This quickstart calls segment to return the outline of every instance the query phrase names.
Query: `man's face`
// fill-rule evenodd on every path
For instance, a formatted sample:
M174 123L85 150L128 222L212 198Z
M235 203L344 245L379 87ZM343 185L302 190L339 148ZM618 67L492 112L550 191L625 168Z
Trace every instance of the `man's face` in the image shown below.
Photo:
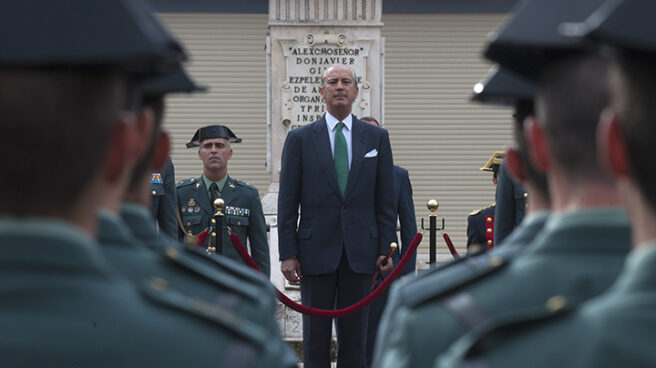
M204 169L215 170L221 170L227 167L227 162L232 156L233 150L229 148L227 139L223 138L210 138L202 141L198 153L199 157L203 162Z
M324 85L319 90L320 94L326 101L328 111L342 111L347 110L350 112L353 102L357 98L359 90L351 72L347 67L339 66L329 68L328 72L324 81Z

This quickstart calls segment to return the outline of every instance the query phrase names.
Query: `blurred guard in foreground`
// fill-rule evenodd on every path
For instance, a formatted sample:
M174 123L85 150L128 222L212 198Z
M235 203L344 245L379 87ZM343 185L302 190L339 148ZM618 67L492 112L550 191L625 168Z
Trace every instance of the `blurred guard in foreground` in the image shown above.
M599 140L602 160L613 174L632 221L633 249L617 282L607 293L584 304L579 308L561 308L556 311L536 308L529 309L472 334L462 341L453 352L458 354L454 362L492 367L656 367L656 355L652 344L656 337L656 231L656 185L653 174L656 169L653 157L653 143L656 139L656 101L652 90L656 80L656 43L652 36L656 31L652 17L656 10L656 6L651 0L613 0L607 2L583 23L563 25L560 29L573 31L578 37L583 29L589 40L600 41L609 46L614 60L611 72L612 99L610 108L605 112L599 130Z
M405 287L401 306L394 309L389 330L391 344L381 346L384 366L432 367L436 359L457 339L470 332L494 323L527 308L536 307L558 309L569 299L589 299L605 291L618 274L629 248L628 219L620 207L616 189L597 163L595 137L599 115L607 103L608 88L604 78L608 63L597 55L583 53L579 43L574 43L558 34L557 27L564 20L584 20L601 2L590 0L573 3L565 0L532 0L521 4L514 16L495 36L486 52L487 56L501 55L493 59L513 70L523 71L521 67L528 64L533 73L522 74L538 80L535 116L525 120L524 127L530 154L537 169L545 173L549 184L552 214L541 232L527 249L511 259L501 254L490 256L488 264L478 264L478 278L445 293L438 287ZM439 285L434 278L425 284Z
M115 367L126 366L271 367L269 341L259 328L251 328L226 308L215 307L202 298L192 298L169 288L165 280L158 277L130 282L120 276L107 260L94 240L96 232L96 211L105 197L115 195L114 187L127 185L125 178L143 151L142 130L150 115L135 116L140 94L134 78L169 70L184 58L180 45L171 38L141 1L70 0L59 2L33 0L1 3L0 11L0 113L3 117L0 147L0 169L5 180L0 195L0 299L0 322L5 337L0 345L3 365L16 367L69 366ZM27 191L38 195L16 196ZM33 149L25 150L26 141Z

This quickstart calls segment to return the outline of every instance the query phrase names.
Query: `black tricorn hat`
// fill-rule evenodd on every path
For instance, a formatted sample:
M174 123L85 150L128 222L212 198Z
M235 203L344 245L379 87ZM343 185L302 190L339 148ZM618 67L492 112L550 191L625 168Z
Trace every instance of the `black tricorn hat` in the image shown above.
M496 65L491 68L486 77L475 85L471 100L483 103L511 106L520 101L532 100L536 92L536 88L534 83L502 67Z
M142 91L145 96L159 96L171 93L185 92L189 93L199 91L207 91L207 86L197 84L188 74L180 64L173 72L146 80L142 86Z
M190 141L186 145L187 148L199 147L202 141L206 139L215 138L223 138L227 139L231 143L241 143L242 139L237 137L227 126L221 125L210 125L198 129Z
M141 0L63 0L59 1L45 0L22 0L20 1L4 1L0 8L0 66L19 67L115 67L139 75L147 75L170 71L187 57L181 45L155 17L150 7Z
M596 10L605 0L526 0L514 8L514 16L497 31L492 34L489 43L484 52L484 56L521 75L531 79L536 79L544 67L565 56L585 50L586 44L580 39L565 36L559 32L559 26L565 22L581 22Z
M579 23L564 23L561 27L561 33L567 36L579 37L584 36L590 39L599 40L621 49L641 52L656 53L656 39L654 35L656 31L656 25L654 25L654 14L656 14L656 3L652 0L608 0L583 22Z

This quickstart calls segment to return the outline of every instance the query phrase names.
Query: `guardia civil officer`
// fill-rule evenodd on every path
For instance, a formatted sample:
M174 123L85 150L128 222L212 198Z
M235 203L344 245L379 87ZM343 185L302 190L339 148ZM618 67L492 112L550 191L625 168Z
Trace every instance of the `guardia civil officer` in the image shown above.
M203 164L203 173L200 177L183 180L177 183L177 202L180 218L180 239L195 237L204 232L206 236L203 246L211 245L216 246L216 236L223 236L222 254L241 263L241 259L233 247L229 237L230 232L235 233L249 252L258 267L268 278L270 274L270 258L264 217L258 189L243 181L228 176L228 162L233 156L232 143L242 142L226 125L210 125L198 129L186 148L198 147L198 155ZM224 230L215 231L215 225L211 221L216 210L212 204L217 197L223 199L225 204Z
M613 174L631 218L633 248L615 285L603 295L584 304L573 311L566 306L557 310L543 308L529 310L463 339L454 349L454 356L450 366L474 362L492 367L621 367L652 367L656 365L656 357L652 343L656 337L656 290L654 281L656 276L656 235L653 230L656 223L655 183L653 174L655 168L651 147L656 136L654 121L656 113L652 88L656 80L656 44L650 35L655 31L651 17L656 9L652 1L635 0L617 1L605 2L585 23L562 25L562 31L578 38L582 29L587 33L587 39L609 46L613 61L611 73L612 101L600 124L599 130L600 158Z
M94 240L97 226L95 212L106 195L114 195L108 188L125 184L124 176L134 165L141 146L138 120L133 110L139 92L134 80L168 70L185 57L180 48L141 1L69 0L64 2L34 1L4 2L0 7L0 89L0 113L3 117L0 150L0 169L3 179L0 194L0 298L0 320L4 337L0 346L3 365L15 367L72 366L114 367L121 366L240 366L271 366L265 358L269 341L258 332L259 327L241 326L239 318L169 289L164 277L129 282L112 267ZM32 196L16 195L26 192L39 194Z
M494 245L494 228L495 210L496 204L494 203L486 207L473 211L470 214L467 219L468 224L467 229L467 248L470 252L473 248L478 249L492 249ZM495 186L497 185L498 171L503 159L504 152L495 152L480 170L493 173L492 182Z
M535 117L524 123L529 149L536 168L546 173L549 184L552 214L541 232L528 249L510 261L500 257L490 257L490 264L480 266L479 277L446 292L420 288L406 287L390 324L390 343L381 346L383 357L381 366L432 366L435 360L454 341L468 332L492 324L518 311L537 306L557 307L564 298L590 298L603 292L614 280L622 265L629 246L628 222L625 212L618 207L619 201L615 186L610 182L597 162L595 138L598 118L607 101L608 90L605 77L608 63L596 54L580 53L580 45L561 38L556 26L566 19L585 19L600 3L596 1L578 1L574 7L568 1L530 1L520 5L517 13L496 35L486 52L487 56L507 67L527 73L521 66L527 65L531 73L537 73L538 86Z

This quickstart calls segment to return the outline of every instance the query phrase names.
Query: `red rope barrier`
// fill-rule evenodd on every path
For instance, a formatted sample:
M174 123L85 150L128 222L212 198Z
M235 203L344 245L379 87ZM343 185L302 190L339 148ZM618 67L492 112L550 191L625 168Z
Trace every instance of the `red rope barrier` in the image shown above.
M453 243L447 233L443 233L443 237L448 248L450 252L454 258L460 258L459 254L455 248L455 247Z
M411 259L422 239L422 235L418 232L399 263L375 290L363 299L348 307L336 310L326 310L309 307L293 301L280 291L276 289L279 300L284 304L290 308L301 313L313 316L329 318L336 318L343 317L361 310L369 304L376 298L383 293L400 274L403 269ZM234 248L246 264L250 267L261 272L242 244L240 240L236 234L231 233L230 238Z

